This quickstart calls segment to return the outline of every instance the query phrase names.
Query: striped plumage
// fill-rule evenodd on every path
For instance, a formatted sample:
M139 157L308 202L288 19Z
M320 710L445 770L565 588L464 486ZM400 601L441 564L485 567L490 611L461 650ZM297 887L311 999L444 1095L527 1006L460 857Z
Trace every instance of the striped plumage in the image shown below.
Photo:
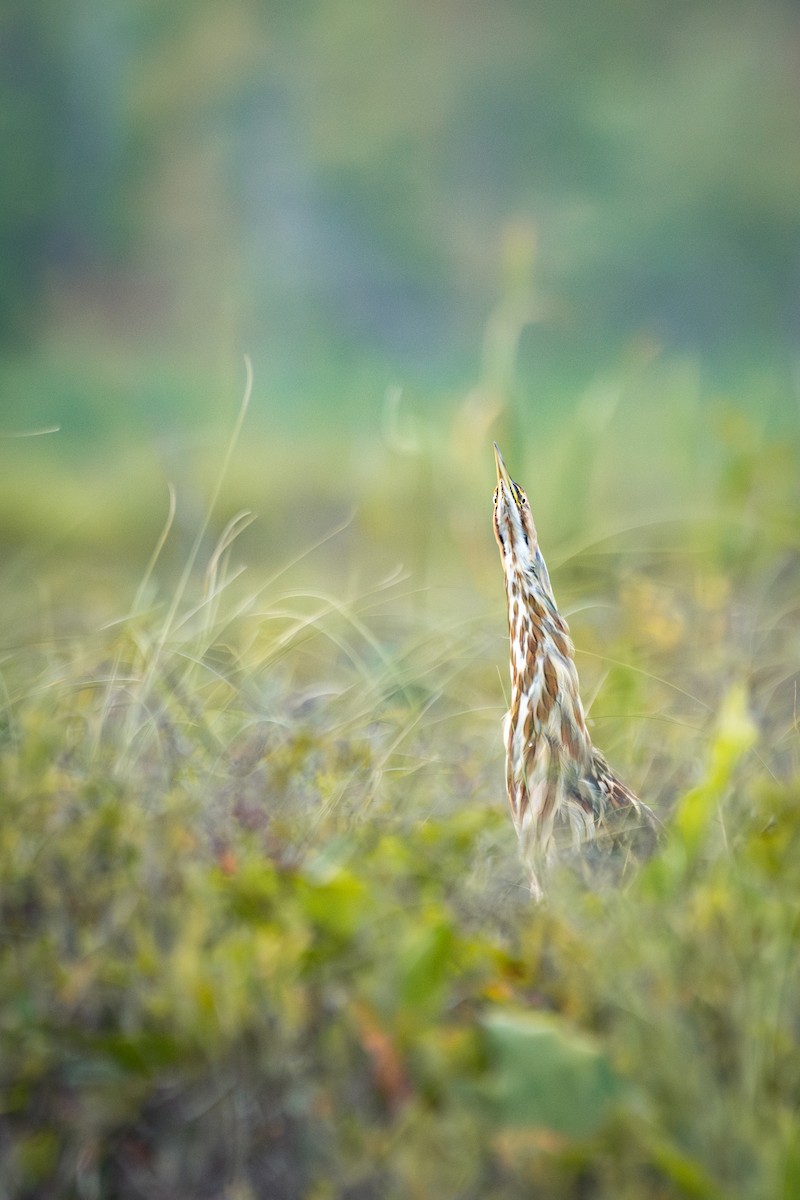
M511 698L505 725L506 777L512 816L530 878L531 894L538 899L543 897L547 865L552 856L554 829L567 826L575 849L590 840L603 850L641 848L640 843L653 844L656 822L652 812L618 778L592 744L586 724L568 627L557 607L525 492L511 479L495 443L498 484L494 497L494 528L503 563L508 607L510 646Z

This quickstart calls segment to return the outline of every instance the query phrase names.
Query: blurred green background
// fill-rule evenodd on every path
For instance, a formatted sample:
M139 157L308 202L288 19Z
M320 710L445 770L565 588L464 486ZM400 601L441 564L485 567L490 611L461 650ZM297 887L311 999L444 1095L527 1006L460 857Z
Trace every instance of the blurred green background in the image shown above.
M379 436L387 388L401 386L410 402L434 415L481 379L509 388L527 436L564 420L591 379L617 366L633 345L698 363L703 394L724 393L785 415L792 406L800 285L800 146L797 6L788 0L610 3L498 0L492 3L280 2L9 0L3 5L0 86L0 377L3 434L59 425L48 454L172 436L187 438L237 403L244 352L253 358L257 386L253 414L259 434L319 440L329 432Z

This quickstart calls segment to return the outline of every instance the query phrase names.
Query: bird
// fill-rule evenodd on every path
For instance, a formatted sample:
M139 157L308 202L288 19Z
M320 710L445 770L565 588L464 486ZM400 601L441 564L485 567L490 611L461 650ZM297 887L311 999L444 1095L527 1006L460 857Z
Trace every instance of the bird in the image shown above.
M502 560L508 609L511 689L509 709L504 722L507 791L512 817L529 877L531 897L537 902L545 900L548 874L556 857L555 832L566 826L575 851L594 850L593 860L645 855L655 846L659 822L649 807L617 776L591 740L581 699L573 645L566 620L559 612L525 490L510 477L496 441L494 447L497 481L494 497L494 532Z

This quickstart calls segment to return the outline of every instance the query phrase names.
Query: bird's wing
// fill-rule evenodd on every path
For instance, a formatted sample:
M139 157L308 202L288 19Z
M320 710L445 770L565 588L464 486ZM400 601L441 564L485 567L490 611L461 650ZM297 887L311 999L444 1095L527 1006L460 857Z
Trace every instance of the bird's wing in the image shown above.
M614 810L618 810L630 807L638 811L646 808L632 790L626 786L612 770L602 754L598 750L593 750L592 761L593 774L607 808Z
M605 830L613 845L625 845L639 858L648 857L655 849L663 833L663 825L650 808L644 803L619 779L599 752L594 749L592 763L596 784L596 794L600 800L599 823Z

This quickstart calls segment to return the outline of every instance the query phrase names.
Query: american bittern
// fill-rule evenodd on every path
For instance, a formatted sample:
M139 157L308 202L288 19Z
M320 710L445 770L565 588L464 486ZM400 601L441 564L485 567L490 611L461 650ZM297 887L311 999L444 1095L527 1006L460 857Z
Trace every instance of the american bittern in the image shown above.
M620 781L591 742L585 719L568 625L558 611L525 491L511 479L495 442L494 446L498 481L494 497L494 529L503 562L509 617L511 696L505 727L506 777L511 811L535 899L543 898L547 865L553 856L554 829L566 825L575 848L590 840L601 850L650 848L655 841L656 819L650 810Z

